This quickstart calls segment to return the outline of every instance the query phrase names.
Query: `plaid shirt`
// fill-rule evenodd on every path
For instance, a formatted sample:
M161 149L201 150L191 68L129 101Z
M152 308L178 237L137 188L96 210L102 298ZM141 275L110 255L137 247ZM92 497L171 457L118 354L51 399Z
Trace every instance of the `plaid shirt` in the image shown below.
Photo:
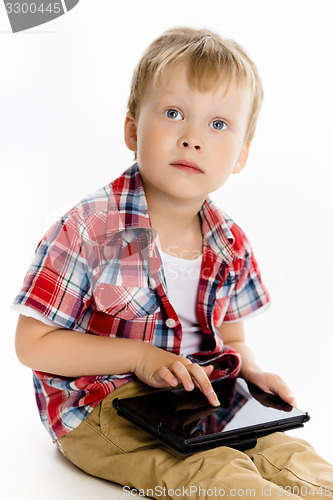
M182 327L175 311L168 299L164 270L152 227L138 166L135 164L110 184L83 200L52 226L38 245L35 256L26 276L21 290L15 299L15 303L32 307L63 328L103 336L139 339L179 355L182 336ZM246 236L238 226L215 207L208 197L199 211L204 239L202 266L199 284L197 309L201 328L204 335L203 351L190 357L192 361L204 363L223 358L226 376L234 376L239 372L240 356L224 345L215 327L223 322L239 320L268 303L269 298ZM94 408L113 390L134 378L133 374L85 376L75 379L33 371L35 393L41 419L54 440L76 428Z

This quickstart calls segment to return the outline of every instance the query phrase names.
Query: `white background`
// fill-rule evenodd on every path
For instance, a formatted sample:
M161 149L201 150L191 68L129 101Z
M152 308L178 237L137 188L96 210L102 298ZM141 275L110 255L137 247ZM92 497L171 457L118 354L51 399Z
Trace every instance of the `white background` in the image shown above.
M39 421L33 397L30 371L16 360L14 349L16 315L8 310L32 259L35 247L50 224L82 197L106 184L125 170L132 163L132 153L126 150L122 135L125 111L132 71L146 45L165 29L178 24L210 28L241 43L257 63L265 87L265 100L246 169L211 197L244 228L251 240L265 280L273 299L270 310L248 322L248 339L262 368L277 372L285 378L294 391L299 407L308 411L312 418L305 428L292 433L311 442L328 461L333 462L332 437L332 279L332 196L333 76L331 71L333 39L331 26L333 10L330 1L211 0L204 2L194 0L142 1L82 0L72 11L52 22L25 32L12 34L4 7L0 5L0 78L1 251L2 275L1 298L1 408L2 438L1 467L11 492L9 499L88 499L94 494L100 499L122 497L121 489L83 474L60 456Z

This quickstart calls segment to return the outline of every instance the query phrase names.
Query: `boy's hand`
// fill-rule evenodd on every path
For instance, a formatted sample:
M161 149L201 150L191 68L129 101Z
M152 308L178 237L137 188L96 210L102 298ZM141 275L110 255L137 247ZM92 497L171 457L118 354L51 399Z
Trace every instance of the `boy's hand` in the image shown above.
M210 403L215 406L219 406L219 402L208 377L213 372L213 366L209 365L204 367L192 362L188 359L174 354L146 343L140 343L140 353L133 371L138 378L140 380L152 387L160 388L169 387L176 387L180 382L187 391L193 390L196 385L207 398Z
M296 402L294 397L290 389L282 379L278 375L271 373L259 371L253 371L248 374L245 377L247 381L257 386L265 392L273 395L277 394L280 398L292 406L296 406Z

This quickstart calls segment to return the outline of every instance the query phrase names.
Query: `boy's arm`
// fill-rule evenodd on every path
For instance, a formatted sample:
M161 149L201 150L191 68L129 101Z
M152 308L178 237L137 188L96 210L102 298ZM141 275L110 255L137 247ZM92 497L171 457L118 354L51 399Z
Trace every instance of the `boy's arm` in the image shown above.
M153 387L164 387L175 386L181 383L186 390L192 390L196 384L204 394L212 405L219 405L217 397L208 378L213 369L212 366L202 367L185 358L138 340L123 338L105 337L49 326L33 318L20 315L17 326L15 344L18 359L25 365L35 370L71 378L77 378L83 376L106 375L122 374L132 372L142 381Z
M247 381L256 385L266 392L273 394L277 394L285 401L292 405L295 405L295 400L289 388L283 380L278 375L262 371L256 362L252 352L245 342L244 324L241 320L240 322L223 323L217 329L220 334L224 344L231 347L240 354L242 359L241 374Z

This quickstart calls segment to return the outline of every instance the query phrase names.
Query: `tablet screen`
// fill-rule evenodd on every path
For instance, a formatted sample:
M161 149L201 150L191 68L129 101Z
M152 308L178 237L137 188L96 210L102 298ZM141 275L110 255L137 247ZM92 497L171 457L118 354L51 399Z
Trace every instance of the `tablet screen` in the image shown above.
M184 425L179 435L186 439L206 435L237 430L238 431L252 427L260 427L270 423L284 421L299 416L304 416L304 412L287 404L277 396L274 396L264 393L254 386L249 388L244 379L238 379L236 384L234 380L228 388L230 392L233 384L232 397L229 391L229 396L223 398L223 384L217 392L221 402L221 406L213 409L211 413L204 415L200 418Z

